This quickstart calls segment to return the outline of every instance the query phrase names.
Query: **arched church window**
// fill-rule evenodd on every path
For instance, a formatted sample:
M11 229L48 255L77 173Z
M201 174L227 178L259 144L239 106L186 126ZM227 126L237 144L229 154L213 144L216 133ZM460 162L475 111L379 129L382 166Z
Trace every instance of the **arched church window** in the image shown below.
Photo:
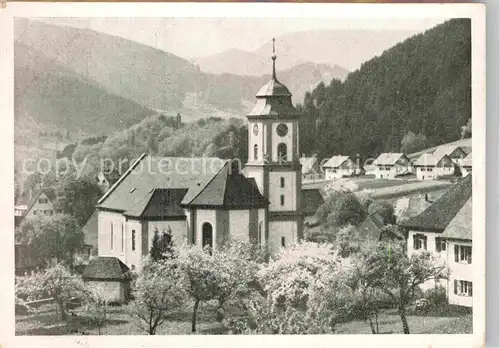
M213 247L213 229L212 225L208 222L204 222L202 226L202 246L203 248L208 247L210 251Z
M287 145L284 143L279 143L278 146L277 151L278 149L278 158L282 160L286 160L287 156Z
M256 143L254 146L254 160L258 160L258 146Z

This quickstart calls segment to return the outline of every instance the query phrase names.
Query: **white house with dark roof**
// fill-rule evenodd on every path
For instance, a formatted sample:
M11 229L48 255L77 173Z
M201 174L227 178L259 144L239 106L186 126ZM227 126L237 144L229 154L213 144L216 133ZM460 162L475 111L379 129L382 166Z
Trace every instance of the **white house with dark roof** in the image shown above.
M441 238L447 242L447 262L450 272L450 276L448 282L448 298L450 304L473 307L473 279L474 269L472 257L472 196L463 206L443 232Z
M351 157L347 156L342 156L339 155L331 157L323 166L323 169L325 173L325 179L339 179L344 177L348 177L356 175L360 173L360 167Z
M249 124L248 150L249 158L242 173L235 166L235 162L212 157L190 158L169 157L165 158L141 155L98 202L98 255L108 261L118 259L130 269L141 267L141 259L149 253L155 231L172 234L173 244L189 243L200 247L209 246L216 249L229 239L239 239L265 246L272 252L293 244L303 238L302 167L299 158L298 135L298 120L300 115L293 105L290 91L277 80L275 65L276 56L272 54L273 66L271 79L256 95L257 100L254 108L247 116Z
M402 153L381 153L377 158L372 164L376 166L377 169L375 173L375 178L388 179L392 179L398 176L413 173L413 168L412 163L406 155Z
M419 214L399 223L400 226L408 230L407 251L409 255L422 250L428 251L435 255L438 261L448 266L451 272L449 280L442 280L438 282L446 288L451 304L453 300L455 281L470 281L473 268L465 266L471 262L472 228L471 208L472 186L471 176L467 176L454 185L436 201ZM421 288L428 289L434 287L437 283L433 281L428 281ZM463 300L462 305L468 304L468 300Z
M464 158L461 164L461 172L464 177L468 175L472 172L472 152L465 158Z
M44 190L40 189L40 190L34 192L31 190L25 195L21 197L15 205L14 209L15 223L17 227L23 219L32 217L37 216L51 216L55 213L55 209L53 204Z
M471 151L471 147L465 146L445 144L438 147L433 153L437 158L442 158L447 155L456 165L461 166L463 160Z
M447 155L423 153L413 164L415 168L416 176L418 180L434 180L443 177L451 176L455 173L455 169L458 168L454 161Z

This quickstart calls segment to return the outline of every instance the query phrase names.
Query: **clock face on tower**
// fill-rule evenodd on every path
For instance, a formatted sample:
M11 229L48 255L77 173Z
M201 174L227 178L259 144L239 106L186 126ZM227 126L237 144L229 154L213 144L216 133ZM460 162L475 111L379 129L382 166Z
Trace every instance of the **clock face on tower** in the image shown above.
M288 127L286 126L287 125L282 123L278 125L276 131L277 129L277 134L281 137L283 137L287 135L288 131Z
M253 133L256 137L257 136L259 132L259 128L257 124L254 124L253 129Z

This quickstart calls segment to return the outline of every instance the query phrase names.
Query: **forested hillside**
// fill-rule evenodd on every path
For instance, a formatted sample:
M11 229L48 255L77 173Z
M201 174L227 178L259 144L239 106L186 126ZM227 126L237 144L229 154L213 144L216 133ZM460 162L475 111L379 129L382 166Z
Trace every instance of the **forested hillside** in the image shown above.
M101 163L109 163L113 162L116 170L120 161L129 160L123 163L130 163L143 153L159 156L188 157L214 156L227 159L237 157L241 159L244 165L247 158L247 141L248 137L246 124L242 119L236 118L225 119L215 118L202 119L192 123L177 125L174 117L157 114L146 118L141 122L125 130L114 133L108 137L95 137L87 138L77 143L68 145L64 150L59 153L58 157L74 158L77 163L85 164L84 173L94 175L101 169Z
M351 73L343 83L335 79L327 86L321 82L311 93L307 94L301 107L304 113L301 123L301 151L309 154L317 152L323 156L330 156L334 154L360 154L364 156L375 156L384 151L400 151L402 146L403 137L416 135L418 147L413 146L412 152L417 151L419 146L423 148L460 139L462 126L466 124L471 115L471 48L470 19L453 19L423 33L412 37L388 50L381 55L364 63L359 70Z

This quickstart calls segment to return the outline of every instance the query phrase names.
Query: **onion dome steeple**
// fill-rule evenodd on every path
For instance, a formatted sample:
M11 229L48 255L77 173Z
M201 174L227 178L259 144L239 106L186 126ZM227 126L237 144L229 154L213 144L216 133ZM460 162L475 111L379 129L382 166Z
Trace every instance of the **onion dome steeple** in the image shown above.
M273 53L271 57L272 61L272 73L271 80L261 88L257 94L256 93L257 102L254 108L247 116L251 117L254 116L271 116L296 117L297 112L293 106L291 98L293 96L285 85L278 81L276 74L276 60L277 58L275 50L275 38L273 38Z

